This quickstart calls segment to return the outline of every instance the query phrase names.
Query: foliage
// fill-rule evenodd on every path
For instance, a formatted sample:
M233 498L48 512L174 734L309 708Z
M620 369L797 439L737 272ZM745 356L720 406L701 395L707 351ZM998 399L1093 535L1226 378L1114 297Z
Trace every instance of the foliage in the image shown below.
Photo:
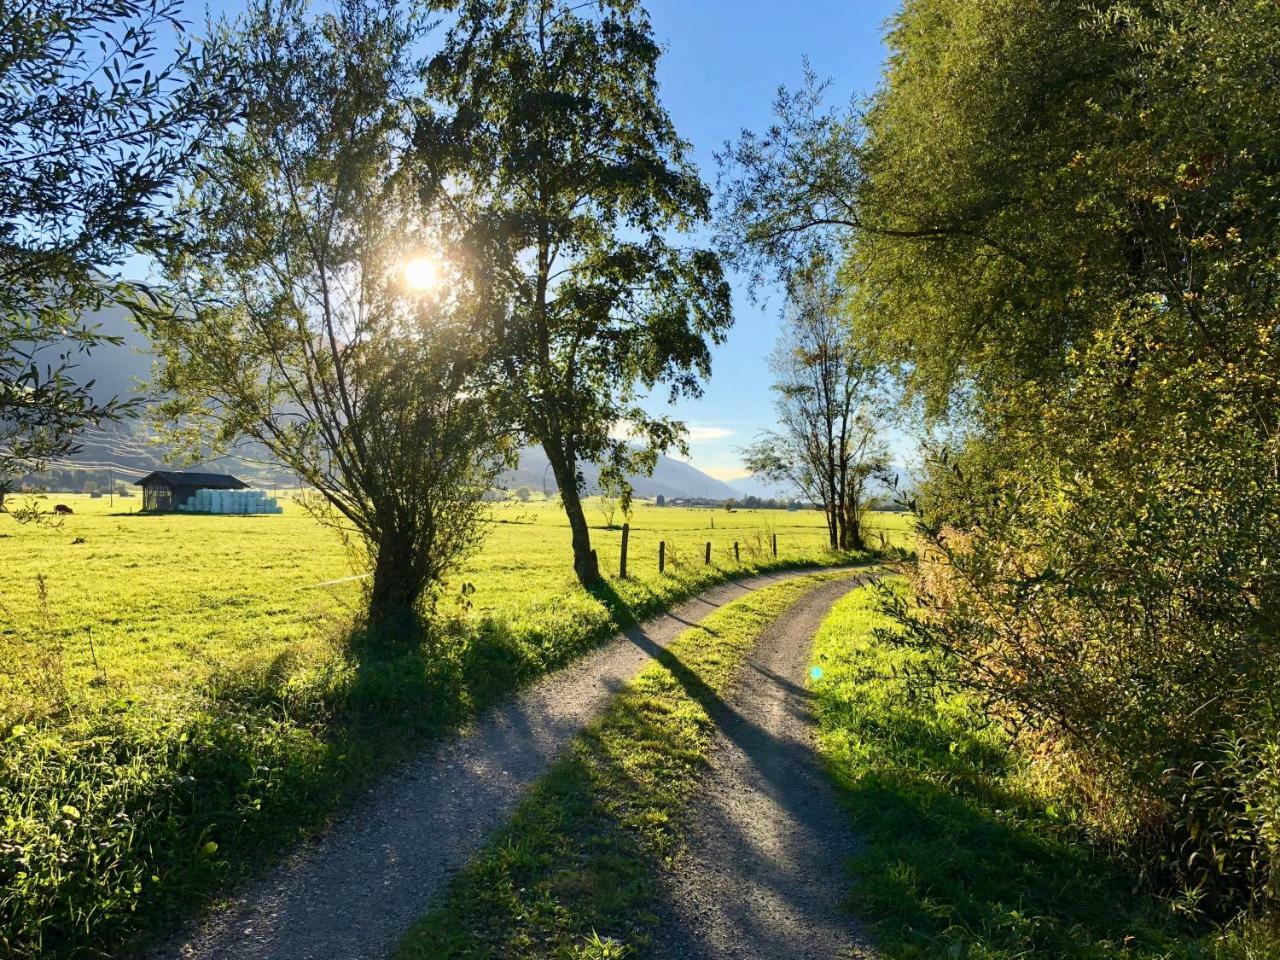
M789 288L817 257L837 256L853 232L864 227L868 215L860 203L862 127L855 103L843 112L824 107L827 84L820 81L806 60L803 86L798 92L780 88L774 103L775 121L762 133L744 130L736 141L727 142L717 155L720 171L716 224L718 243L730 263L747 273L753 290L774 279Z
M1278 236L1274 141L1262 132L1280 121L1270 89L1280 43L1280 14L1274 7L1171 0L1141 6L921 2L909 3L896 24L888 83L869 114L861 199L899 227L946 224L938 237L911 242L871 232L859 237L851 266L878 295L864 302L876 334L936 411L960 399L970 437L956 468L936 469L926 498L924 532L944 567L921 592L922 615L903 611L909 643L946 650L950 675L1026 723L1047 748L1084 756L1096 771L1096 794L1121 797L1156 875L1183 891L1189 905L1221 913L1275 902L1278 865L1273 789L1262 774L1280 736L1274 680L1280 660L1274 545L1280 533L1279 381L1274 339Z
M402 939L397 958L564 957L624 956L622 949L646 945L645 922L655 901L657 875L681 844L680 814L696 787L716 727L709 713L765 627L824 578L810 577L762 590L718 610L655 655L657 662L640 673L539 781L510 822L452 884L443 902ZM608 930L615 942L611 953L599 952L597 930Z
M642 394L660 384L669 387L672 398L697 395L710 367L709 342L720 342L731 322L729 292L717 257L709 250L677 247L668 237L694 229L709 216L709 194L659 98L656 71L660 51L644 9L630 0L580 4L562 0L439 0L434 5L452 20L443 46L426 71L428 106L419 118L415 141L427 177L420 190L426 208L445 210L460 237L459 253L483 271L496 310L481 335L491 352L493 386L504 412L526 437L543 444L573 530L574 570L585 585L599 575L581 502L580 461L592 460L619 484L626 472L652 469L658 453L681 442L682 426L668 418L651 416L638 404Z
M478 359L470 331L476 308L466 276L459 273L439 295L405 290L404 265L421 247L440 244L427 219L414 215L401 172L408 140L409 108L402 88L414 71L408 52L422 35L420 22L396 6L350 0L314 17L302 1L252 5L242 26L227 29L219 41L241 68L252 102L244 122L218 143L185 205L191 227L181 250L166 263L172 286L147 320L163 362L161 415L194 450L225 449L246 437L259 442L322 497L323 517L357 534L371 560L370 625L377 634L403 633L452 567L478 543L480 503L500 465L498 429L470 383Z
M849 255L843 271L863 336L962 445L958 457L938 458L919 504L933 557L917 585L922 611L897 606L910 645L947 652L924 673L978 693L993 710L1028 727L1027 745L1093 771L1094 829L1114 833L1113 802L1156 874L1195 907L1225 914L1275 901L1274 803L1262 772L1280 737L1274 686L1279 654L1274 544L1280 541L1280 390L1275 339L1278 252L1275 129L1280 121L1272 88L1280 42L1280 11L1272 4L1163 0L1143 4L909 0L892 23L885 83L865 108L824 113L819 84L779 101L780 121L765 137L744 136L730 152L726 218L749 263L787 262L810 229L834 231Z
M1075 772L1021 751L1007 730L987 717L982 702L968 695L915 688L903 677L941 654L931 649L906 649L885 639L893 627L873 590L864 588L839 601L816 635L814 659L823 676L812 684L819 727L818 744L864 843L852 869L851 905L870 922L876 955L892 960L959 956L987 960L1263 960L1276 955L1277 932L1263 924L1241 924L1222 931L1191 922L1168 903L1144 891L1130 862L1090 843L1083 826L1091 814Z
M839 312L840 290L824 257L816 257L790 281L792 305L772 358L779 429L764 432L746 452L746 469L766 481L792 485L811 503L822 505L827 518L831 549L863 549L862 518L868 508L867 488L872 479L888 470L890 455L880 435L888 400L882 371L866 360L849 325Z
M177 0L38 0L0 4L0 281L0 504L13 479L77 449L76 436L83 428L130 413L136 402L95 396L92 383L77 380L75 358L104 343L115 342L85 316L109 302L132 303L134 288L107 273L128 254L159 242L173 224L163 205L210 133L229 122L239 104L224 62L193 50L186 36ZM172 57L157 56L157 48L172 41L177 45Z

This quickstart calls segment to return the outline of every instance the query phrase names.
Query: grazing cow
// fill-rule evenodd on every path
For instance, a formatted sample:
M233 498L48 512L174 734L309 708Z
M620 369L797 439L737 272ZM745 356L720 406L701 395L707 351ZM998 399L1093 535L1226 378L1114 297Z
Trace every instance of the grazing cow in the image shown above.
M63 516L72 515L74 512L71 507L64 504L57 504L54 508L55 515Z

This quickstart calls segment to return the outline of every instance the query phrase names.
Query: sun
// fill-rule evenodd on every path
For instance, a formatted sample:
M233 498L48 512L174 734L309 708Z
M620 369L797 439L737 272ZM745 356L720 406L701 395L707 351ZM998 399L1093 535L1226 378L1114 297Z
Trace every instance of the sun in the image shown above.
M441 280L441 263L439 257L432 254L420 254L407 259L403 264L402 273L405 284L409 289L418 292L432 292L439 287Z

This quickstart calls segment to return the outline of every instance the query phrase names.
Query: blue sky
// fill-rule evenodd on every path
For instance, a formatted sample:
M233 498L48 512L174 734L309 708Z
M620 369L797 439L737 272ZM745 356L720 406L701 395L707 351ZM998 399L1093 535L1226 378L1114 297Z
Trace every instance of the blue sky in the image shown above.
M715 183L714 151L743 128L760 129L770 121L772 100L779 85L797 86L801 79L803 58L807 55L818 76L832 79L831 96L834 103L871 92L878 82L885 53L881 40L886 19L898 9L896 0L797 0L787 3L766 0L651 0L647 3L658 38L667 49L660 68L663 99L683 136L692 142L708 183ZM743 282L734 282L735 325L726 343L715 350L712 377L701 400L679 403L673 411L689 425L692 465L721 479L731 480L744 474L738 449L750 441L757 431L774 423L767 357L776 339L779 323L777 297L762 306L750 302ZM655 412L666 405L654 402Z

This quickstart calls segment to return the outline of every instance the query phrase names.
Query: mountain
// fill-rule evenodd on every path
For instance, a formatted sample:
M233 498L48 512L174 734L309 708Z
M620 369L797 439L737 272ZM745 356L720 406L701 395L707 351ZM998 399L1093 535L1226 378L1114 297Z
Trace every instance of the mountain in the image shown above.
M116 397L124 398L137 396L141 385L150 380L153 355L149 339L140 332L124 308L117 306L108 306L94 315L89 322L97 327L97 334L122 338L123 343L119 345L106 344L96 347L87 353L74 354L72 360L74 367L69 373L71 378L80 383L93 382L92 395L100 402Z
M651 478L636 474L627 477L638 497L651 498L661 495L667 498L702 498L723 500L740 498L739 492L729 485L698 470L687 463L661 455ZM535 446L522 450L517 468L504 474L501 478L502 485L511 491L525 485L535 492L555 493L557 485L544 452ZM594 464L584 463L581 467L587 493L593 494L599 491L599 469Z

